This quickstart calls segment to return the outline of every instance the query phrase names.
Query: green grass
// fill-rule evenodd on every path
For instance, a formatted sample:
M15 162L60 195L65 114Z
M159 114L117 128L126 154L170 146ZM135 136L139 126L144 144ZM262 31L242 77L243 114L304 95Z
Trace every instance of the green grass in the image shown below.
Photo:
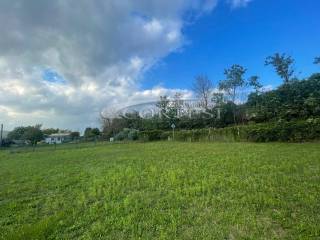
M20 153L0 152L0 238L5 239L320 239L320 143L296 144L273 143L267 144L235 143L177 143L161 142L159 143L106 145L102 146Z

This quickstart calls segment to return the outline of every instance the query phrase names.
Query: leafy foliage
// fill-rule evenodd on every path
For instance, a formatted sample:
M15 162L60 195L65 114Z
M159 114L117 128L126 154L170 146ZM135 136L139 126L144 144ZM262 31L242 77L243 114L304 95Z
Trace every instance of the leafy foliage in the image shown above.
M315 74L308 79L300 81L296 81L281 86L275 90L260 94L252 93L249 97L246 105L250 112L249 120L259 122L263 122L280 119L288 120L297 119L306 119L310 117L315 117L320 116L320 74Z
M239 65L234 65L230 68L225 70L225 75L226 79L219 82L219 89L224 92L228 99L231 103L233 106L233 123L236 124L238 123L237 108L236 102L238 94L239 91L244 88L248 86L251 86L255 88L260 88L260 84L257 76L255 76L251 77L248 82L244 76L247 70L243 67Z
M31 127L27 127L25 132L24 133L22 137L23 140L27 140L31 142L33 144L35 144L40 141L43 140L44 136L43 133L40 128L41 128L41 125L37 125L39 126Z
M278 141L287 142L297 142L319 140L320 138L320 118L295 121L283 121L257 124L253 124L214 129L209 128L203 129L184 130L176 131L175 136L175 140L182 141L226 141L230 142L239 141L266 142ZM147 131L139 133L140 140L147 141L153 141L166 140L170 137L172 137L172 133L168 131L153 130L155 131Z
M236 98L237 94L237 90L246 86L246 81L244 77L245 72L246 74L247 69L239 65L234 65L227 69L226 69L224 73L226 78L225 80L220 81L219 85L219 89L227 93L227 96L229 96L231 101L235 103Z
M275 69L278 75L283 79L284 83L289 83L291 80L294 73L294 71L292 66L294 63L294 59L290 56L285 55L287 54L282 54L276 53L272 56L270 56L266 58L265 65L272 65Z
M132 140L130 141L138 140L138 136L139 132L138 130L125 128L125 129L122 130L122 131L115 135L114 139L115 141Z
M249 79L248 85L254 88L255 92L259 92L262 87L263 87L261 83L259 81L259 77L257 76L253 76L250 78Z
M23 136L26 130L26 127L24 127L20 126L22 127L17 127L12 131L10 131L8 135L8 139L13 140L22 140L23 138Z
M143 131L139 133L139 139L143 141L152 141L167 140L170 134L170 133L165 132L160 130L151 130L149 131Z
M89 127L85 129L84 136L87 139L92 139L96 138L100 136L100 130L97 128L91 128Z
M40 141L43 140L44 136L43 132L41 130L41 125L35 125L37 126L19 127L15 128L13 131L9 132L8 137L9 140L22 140L32 142L30 143L35 144Z
M71 132L70 135L71 139L74 140L81 138L80 137L80 132Z
M56 128L58 129L50 128L48 129L43 129L42 131L44 135L48 135L55 134L60 132L60 129Z
M320 74L314 74L310 78L302 80L292 81L293 70L291 69L294 61L291 57L284 54L276 54L267 59L269 64L274 64L280 75L285 79L284 83L274 90L263 92L261 83L258 76L253 76L248 79L245 76L247 70L243 67L239 65L234 65L224 71L226 78L219 83L220 92L212 91L210 100L213 104L203 113L194 111L187 115L179 115L184 101L178 93L172 101L166 96L161 96L157 106L159 109L159 115L155 115L150 118L141 118L138 113L130 113L125 116L114 119L104 126L103 134L110 137L114 136L125 128L136 129L145 136L144 139L150 139L154 140L167 139L168 136L161 138L161 132L171 131L171 124L174 123L177 130L185 130L211 128L222 128L237 124L245 125L249 123L261 123L281 121L292 121L305 120L311 118L319 118L320 114ZM247 89L255 90L249 94L246 102L241 102L237 96L240 90ZM203 101L203 97L200 93L198 96L200 102ZM240 127L236 127L239 135ZM207 86L212 86L209 84L203 84Z

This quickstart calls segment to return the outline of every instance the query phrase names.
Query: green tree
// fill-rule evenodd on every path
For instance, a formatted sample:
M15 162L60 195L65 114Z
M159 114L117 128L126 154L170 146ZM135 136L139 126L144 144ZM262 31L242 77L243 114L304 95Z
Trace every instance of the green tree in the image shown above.
M160 100L156 103L157 108L159 108L161 118L165 118L169 117L167 115L169 107L170 102L167 96L160 96Z
M26 130L26 127L20 126L21 127L17 127L8 134L8 139L13 140L22 140L24 134Z
M222 106L225 102L224 94L221 92L215 92L214 94L213 92L212 101L215 104L213 105L220 107L218 106Z
M237 123L236 118L236 102L239 91L243 88L247 86L247 83L244 77L245 74L247 70L243 67L239 65L235 64L236 65L232 65L229 69L226 69L224 73L226 78L225 80L220 81L219 85L219 89L225 93L229 99L233 104L233 119L235 124Z
M44 136L43 132L41 130L41 125L35 125L37 126L32 126L26 127L26 129L22 137L23 140L27 140L31 142L34 146L35 145L40 141L43 140Z
M298 119L306 119L310 117L316 117L320 116L320 74L315 74L308 79L299 81L295 81L290 84L283 84L276 89L271 91L259 94L250 94L246 106L252 109L251 119L257 122L266 122L266 121L283 119L287 120Z
M100 136L101 133L99 129L97 128L91 128L89 127L85 129L84 136L87 139L92 139L97 137Z
M72 132L71 131L70 136L73 140L79 139L80 137L80 133L78 132Z
M295 61L294 60L291 56L286 56L288 55L284 54L275 53L275 54L266 58L265 63L266 66L271 65L274 67L278 75L283 79L284 83L289 83L292 79L294 72L293 65Z
M259 81L259 77L257 76L253 76L249 78L248 85L252 87L255 91L257 94L263 86L262 85Z
M92 137L92 128L88 127L87 127L84 132L84 137L87 139Z
M36 126L31 126L25 127L21 126L16 128L8 134L8 139L13 140L24 140L29 141L33 144L35 144L40 141L43 140L44 136L43 132L41 130L41 125L34 125Z
M93 128L91 132L94 137L100 136L100 134L101 134L99 129L97 128Z
M59 133L60 130L57 128L58 129L50 128L48 129L43 129L42 131L44 135L49 135Z

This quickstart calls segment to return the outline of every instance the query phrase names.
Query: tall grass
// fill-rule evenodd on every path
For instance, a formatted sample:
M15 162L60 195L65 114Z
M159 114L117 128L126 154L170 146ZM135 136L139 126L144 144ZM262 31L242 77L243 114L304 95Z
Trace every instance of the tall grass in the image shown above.
M4 151L0 152L0 239L6 239L315 239L320 236L319 224L320 220L320 145L316 143L298 144L271 143L267 144L239 143L200 143L158 142L145 144L141 143L106 145L84 148L62 149L58 151L41 151L12 154Z

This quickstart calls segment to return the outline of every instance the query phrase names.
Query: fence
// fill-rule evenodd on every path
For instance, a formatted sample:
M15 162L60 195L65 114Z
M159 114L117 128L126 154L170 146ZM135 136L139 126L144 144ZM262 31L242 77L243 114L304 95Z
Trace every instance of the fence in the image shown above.
M90 148L100 146L105 146L115 144L121 144L125 142L116 142L112 143L108 141L103 141L99 140L101 141L97 141L87 142L81 141L69 143L57 144L50 144L29 145L23 145L17 146L19 145L15 145L8 147L3 148L5 147L0 148L0 151L6 151L13 154L17 153L38 152L54 151L65 150Z

